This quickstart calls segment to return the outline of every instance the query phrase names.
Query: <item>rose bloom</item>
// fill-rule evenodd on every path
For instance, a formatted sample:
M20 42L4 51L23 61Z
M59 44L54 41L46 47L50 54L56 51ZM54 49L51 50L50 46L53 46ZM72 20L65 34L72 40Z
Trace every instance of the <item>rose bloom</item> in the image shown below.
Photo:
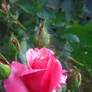
M2 2L1 6L6 12L7 10L7 5L3 3Z
M62 67L59 61L55 58L54 53L50 50L46 48L43 48L39 50L40 49L35 48L33 51L33 49L29 49L26 54L27 59L28 63L28 66L23 65L25 64L21 64L17 62L15 62L13 61L11 65L11 73L7 79L5 80L4 81L4 85L6 92L57 92L55 91L61 87L61 85L64 85L66 81L67 76L66 75L66 70L62 69Z

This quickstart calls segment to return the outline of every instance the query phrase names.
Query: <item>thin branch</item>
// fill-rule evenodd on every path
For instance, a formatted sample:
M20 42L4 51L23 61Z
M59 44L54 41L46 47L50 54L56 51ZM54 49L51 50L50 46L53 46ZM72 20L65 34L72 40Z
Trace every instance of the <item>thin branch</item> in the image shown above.
M4 60L4 62L7 62L5 63L10 64L6 58L0 53L0 58Z
M83 66L85 65L81 63L80 63L73 58L69 56L67 56L66 59L67 60L72 62L78 65Z
M19 21L14 17L12 13L10 13L10 17L15 21L13 21L14 23L19 25L23 30L27 30L27 29L24 25L19 22L21 21ZM6 15L7 14L4 10L0 9L0 12Z

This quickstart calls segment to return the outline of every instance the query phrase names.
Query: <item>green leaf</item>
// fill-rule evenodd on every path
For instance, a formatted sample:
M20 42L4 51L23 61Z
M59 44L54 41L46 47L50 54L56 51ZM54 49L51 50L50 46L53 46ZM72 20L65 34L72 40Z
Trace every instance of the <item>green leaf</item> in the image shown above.
M43 19L51 19L55 18L55 12L51 9L43 8L45 9L42 9L39 13L38 11L37 16Z
M55 92L61 92L61 89L60 89Z
M19 7L23 9L26 13L33 15L37 13L37 10L38 12L40 8L41 8L39 4L33 0L26 0L28 1L24 0L22 0L18 1L18 3Z
M19 57L22 63L26 65L27 65L26 55L27 47L27 41L25 40L25 36L21 42L21 49L19 53Z
M48 2L48 0L37 0L38 2L41 6L43 6L47 4ZM33 0L35 1L37 1L35 0Z
M10 3L13 4L17 1L19 0L9 0Z
M66 92L67 86L66 85L62 85L62 92Z
M4 88L3 88L1 92L6 92Z
M80 40L77 35L73 34L64 34L64 36L63 37L70 42L80 42Z
M60 89L55 92L66 92L66 85L62 85L61 89Z
M73 20L73 16L72 16L71 12L66 12L65 15L66 22L67 20L68 22L72 20Z

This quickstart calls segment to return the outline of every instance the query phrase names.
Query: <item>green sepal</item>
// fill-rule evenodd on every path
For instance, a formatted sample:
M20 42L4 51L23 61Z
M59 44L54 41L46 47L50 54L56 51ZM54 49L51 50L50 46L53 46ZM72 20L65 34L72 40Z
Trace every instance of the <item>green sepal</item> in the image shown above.
M81 75L78 71L75 76L75 87L78 88L80 87L82 79L81 80ZM79 80L78 78L79 76Z
M20 45L18 40L15 36L14 33L12 33L9 41L9 46L10 50L14 53L17 53L20 49ZM16 42L15 44L13 41L14 39ZM18 47L17 48L17 46L18 46Z
M11 71L11 67L8 65L7 65L0 63L0 80L4 80L5 79L10 75Z
M38 36L39 30L41 28L37 27L39 28L36 27L36 30L37 32L34 37L34 43L36 47L40 48L47 47L45 46L49 45L50 41L50 36L47 30L46 25L44 22L42 29L42 32L41 30L40 36Z

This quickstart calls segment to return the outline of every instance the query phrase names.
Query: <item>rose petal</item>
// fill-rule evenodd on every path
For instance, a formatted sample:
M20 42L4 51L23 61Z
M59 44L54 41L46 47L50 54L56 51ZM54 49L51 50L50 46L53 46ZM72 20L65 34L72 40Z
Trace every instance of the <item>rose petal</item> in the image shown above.
M26 55L28 63L31 68L32 65L34 65L33 63L36 61L37 62L37 61L40 58L40 59L43 58L43 59L45 58L45 61L46 61L46 59L47 59L51 57L54 56L54 53L50 50L49 49L43 48L39 50L39 49L34 49L34 50L33 49L30 49L27 51ZM40 65L38 63L36 64L35 65ZM41 61L41 60L39 60L39 61ZM40 62L39 63L40 63ZM42 62L41 62L42 63Z
M29 92L44 92L46 91L42 91L42 88L41 81L45 72L46 72L45 68L44 70L35 70L32 72L28 71L24 73L23 73L21 77L24 82L29 90L31 91Z
M52 59L51 62L50 61L48 66L47 72L44 74L44 77L43 77L43 84L42 85L44 85L43 88L49 90L50 92L52 92L53 89L57 89L57 88L60 88L60 86L61 85L60 82L62 83L62 81L63 81L64 84L66 80L66 76L65 75L62 77L63 74L64 72L61 65L59 61ZM61 80L63 80L61 81ZM49 85L47 86L47 85Z
M50 57L50 56L54 56L54 52L49 49L45 48L41 48L43 49L40 49L39 53L40 51L39 55L40 53L40 56L42 56L46 55Z
M30 67L33 63L33 61L36 57L37 59L38 53L37 55L38 50L29 49L26 53L26 57L28 62L28 64Z
M54 92L56 92L56 90L51 91Z
M53 61L53 64L51 68L52 69L51 72L51 80L50 87L51 91L53 89L61 88L60 87L61 84L59 83L65 84L67 76L64 74L64 70L62 68L61 64L57 59L54 63ZM51 61L51 63L52 63L52 62ZM53 78L53 76L54 76L54 77Z
M20 76L20 74L27 68L22 64L20 64L16 62L13 62L11 65L11 73L9 77L5 80L4 81L4 85L6 92L29 92L21 80L19 76Z

